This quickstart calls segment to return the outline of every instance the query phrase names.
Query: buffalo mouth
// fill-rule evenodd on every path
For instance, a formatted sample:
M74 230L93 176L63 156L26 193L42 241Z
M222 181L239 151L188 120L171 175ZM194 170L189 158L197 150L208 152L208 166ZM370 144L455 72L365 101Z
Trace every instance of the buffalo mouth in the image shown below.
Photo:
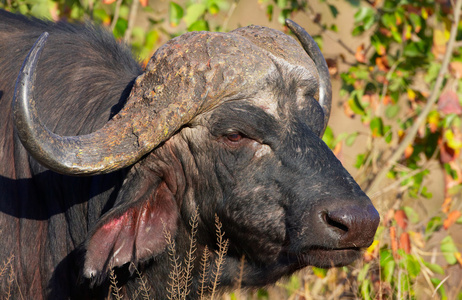
M354 261L358 259L362 256L361 248L342 248L336 249L320 247L312 247L306 250L301 253L295 254L289 254L289 260L293 263L299 264L300 267L313 266L321 268L325 268L340 267L350 264Z

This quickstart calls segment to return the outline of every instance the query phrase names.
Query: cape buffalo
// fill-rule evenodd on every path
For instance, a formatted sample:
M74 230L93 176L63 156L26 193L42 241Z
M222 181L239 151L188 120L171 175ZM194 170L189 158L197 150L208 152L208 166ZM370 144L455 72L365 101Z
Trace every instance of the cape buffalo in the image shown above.
M216 216L222 224L221 232L229 243L220 272L220 288L233 288L242 270L241 286L248 287L267 285L308 265L326 267L346 265L361 256L361 249L370 245L379 222L379 215L368 198L320 138L326 128L331 106L331 86L326 64L316 44L304 30L292 21L286 23L301 43L277 30L251 25L226 33L190 32L173 39L156 51L144 71L126 47L101 28L88 24L55 23L0 11L0 241L0 263L9 268L10 277L0 277L1 292L15 299L87 299L108 297L110 274L114 269L123 297L132 298L139 290L139 275L155 299L166 299L172 291L172 259L181 262L188 256L192 234L196 242L194 256L200 257L206 249L211 249L208 263L201 265L199 258L192 260L187 284L188 298L196 298L201 285L211 286L216 268L217 251ZM189 221L198 211L197 221Z

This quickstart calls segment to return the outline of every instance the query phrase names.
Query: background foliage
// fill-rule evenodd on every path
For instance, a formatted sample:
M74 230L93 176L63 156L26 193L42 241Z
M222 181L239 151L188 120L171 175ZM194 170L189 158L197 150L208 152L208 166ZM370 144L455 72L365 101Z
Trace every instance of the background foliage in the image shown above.
M334 99L352 121L361 124L358 130L334 133L329 127L323 139L341 159L345 150L355 154L354 174L381 213L382 221L373 244L364 254L363 261L349 267L327 270L308 268L271 288L247 292L238 291L223 297L234 299L335 299L344 297L368 299L462 299L462 212L462 169L461 164L462 134L461 80L462 74L462 28L459 18L461 0L454 3L448 0L311 0L250 0L258 2L260 9L255 12L279 23L279 29L288 31L282 24L287 17L309 20L318 32L315 38L322 47L324 38L332 38L342 24L336 22L346 2L354 12L350 36L335 38L339 52L327 58L333 79L341 82L340 99ZM107 27L117 38L131 44L135 54L145 63L159 46L171 38L185 32L198 30L227 31L230 18L240 3L236 0L159 1L150 0L2 0L0 8L28 15L55 20L79 21L90 20ZM361 35L364 41L351 50L344 41ZM441 176L443 184L430 188L429 183ZM320 7L328 13L323 15L316 11Z

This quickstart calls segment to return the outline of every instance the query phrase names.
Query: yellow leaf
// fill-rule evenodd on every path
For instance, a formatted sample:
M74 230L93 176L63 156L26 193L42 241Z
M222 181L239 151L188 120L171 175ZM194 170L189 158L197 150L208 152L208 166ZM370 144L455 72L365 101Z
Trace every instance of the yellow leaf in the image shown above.
M455 252L454 255L456 259L460 265L461 267L462 265L462 256L460 252Z
M405 33L404 36L405 40L409 40L411 37L412 26L411 25L407 25L405 29Z
M437 29L434 30L433 40L434 44L438 46L444 46L446 43L447 42L445 33L444 32L444 31Z
M447 141L448 146L453 149L456 150L462 149L462 141L459 136L453 135L455 134L451 131L453 130L446 130L444 135Z
M424 20L426 20L428 17L428 13L425 8L422 8L421 11L421 15Z
M407 92L409 100L414 101L416 97L416 95L415 91L411 89L407 89Z
M367 248L366 252L370 253L374 252L374 251L379 245L379 240L374 240L372 244Z

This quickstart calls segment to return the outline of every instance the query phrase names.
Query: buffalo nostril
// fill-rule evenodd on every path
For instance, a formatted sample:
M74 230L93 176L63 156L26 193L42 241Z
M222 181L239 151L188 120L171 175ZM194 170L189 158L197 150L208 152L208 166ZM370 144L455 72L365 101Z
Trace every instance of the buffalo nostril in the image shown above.
M337 229L340 233L344 233L348 232L349 229L347 224L342 223L342 222L341 218L337 218L335 215L334 217L330 216L329 215L328 213L324 213L323 216L323 218L326 224L330 226L334 229Z
M365 206L351 205L340 209L332 210L323 214L323 218L329 231L336 233L338 247L353 247L357 248L364 247L368 247L372 242L380 220L379 214L372 205Z

